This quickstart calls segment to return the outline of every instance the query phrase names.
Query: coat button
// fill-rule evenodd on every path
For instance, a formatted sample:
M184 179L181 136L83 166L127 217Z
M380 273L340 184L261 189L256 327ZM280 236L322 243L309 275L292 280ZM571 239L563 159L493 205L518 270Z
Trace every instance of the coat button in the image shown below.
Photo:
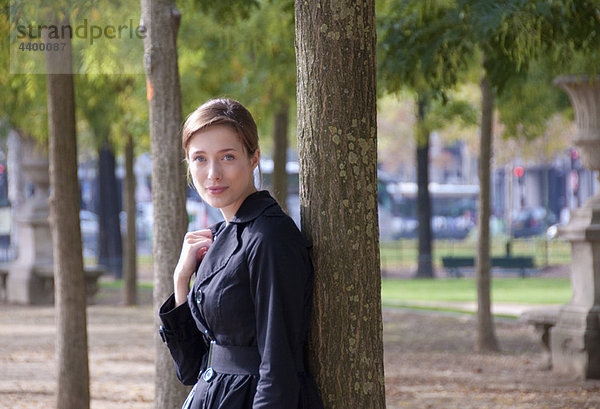
M198 305L202 304L204 296L204 292L203 294L202 290L198 289L196 293L196 302Z
M202 374L202 378L205 382L209 382L214 378L215 374L215 373L212 367L208 367Z

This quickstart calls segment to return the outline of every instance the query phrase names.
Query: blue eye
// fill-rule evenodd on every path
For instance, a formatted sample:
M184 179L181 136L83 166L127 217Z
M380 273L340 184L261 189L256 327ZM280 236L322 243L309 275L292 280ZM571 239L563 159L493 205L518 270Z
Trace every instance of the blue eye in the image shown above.
M228 154L224 156L223 159L227 161L231 161L235 159L235 156L232 154Z
M193 161L202 162L206 161L206 159L202 156L197 156L193 158Z

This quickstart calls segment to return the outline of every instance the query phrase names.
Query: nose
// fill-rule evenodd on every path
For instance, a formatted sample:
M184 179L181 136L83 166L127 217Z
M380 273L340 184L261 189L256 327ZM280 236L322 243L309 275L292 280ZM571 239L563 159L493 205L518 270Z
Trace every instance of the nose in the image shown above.
M220 167L218 161L213 161L209 164L208 175L208 179L217 181L221 179L221 175L222 176Z

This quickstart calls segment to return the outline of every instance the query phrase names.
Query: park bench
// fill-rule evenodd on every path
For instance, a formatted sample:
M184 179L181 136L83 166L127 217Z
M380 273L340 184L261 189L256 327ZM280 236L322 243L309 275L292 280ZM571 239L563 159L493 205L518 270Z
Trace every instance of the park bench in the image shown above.
M533 257L525 256L500 256L491 258L491 267L503 270L518 270L521 277L525 277L528 269L534 268L534 264ZM444 256L442 259L442 264L451 277L462 277L461 270L463 268L474 268L475 264L475 258L470 256Z
M523 322L529 325L533 325L537 333L542 344L544 357L546 364L546 369L552 369L552 359L550 343L550 331L557 323L560 310L560 306L555 308L535 309L525 311L521 314L520 319Z

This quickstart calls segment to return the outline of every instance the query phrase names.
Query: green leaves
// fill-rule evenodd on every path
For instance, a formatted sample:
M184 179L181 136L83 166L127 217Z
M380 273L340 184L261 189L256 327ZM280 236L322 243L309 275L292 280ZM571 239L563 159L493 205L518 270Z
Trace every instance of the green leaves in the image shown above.
M260 9L254 6L248 8L248 15L244 18L236 11L237 15L223 23L216 18L213 11L205 12L190 1L182 7L183 19L178 43L179 63L181 75L183 112L188 113L207 99L222 96L226 96L238 99L252 111L262 134L270 126L272 114L278 109L282 101L292 106L295 100L295 86L296 78L294 36L294 16L292 3L288 1L266 1L260 1ZM260 142L264 152L264 142L270 141L266 138Z
M390 14L378 19L379 33L379 78L382 86L390 92L397 92L403 85L418 90L430 89L440 92L455 85L458 80L461 71L466 70L474 50L475 43L469 39L470 34L463 22L463 17L453 1L433 1L402 0L392 2Z
M435 90L447 89L455 85L461 71L468 65L475 49L481 49L486 56L484 66L492 84L498 92L502 92L506 84L519 73L527 71L530 63L544 53L552 55L552 63L566 72L596 69L600 56L600 4L594 0L478 0L434 1L397 0L389 2L388 13L380 18L380 77L386 90L393 92L404 86L418 88L428 86Z
M260 7L260 2L257 0L229 0L225 1L221 0L194 0L194 2L204 14L210 15L216 18L221 23L227 23L236 22L237 18L247 19L251 14L254 11Z

